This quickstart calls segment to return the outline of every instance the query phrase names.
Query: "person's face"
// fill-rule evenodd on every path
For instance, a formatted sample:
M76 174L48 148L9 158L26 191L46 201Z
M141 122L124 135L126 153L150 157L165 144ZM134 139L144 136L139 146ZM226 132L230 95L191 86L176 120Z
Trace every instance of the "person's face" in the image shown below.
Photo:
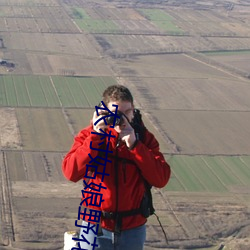
M113 105L118 105L118 110L125 114L128 119L129 122L131 122L133 118L133 112L134 108L131 102L127 101L112 101L110 102L109 102L107 106L110 111L114 112L116 109L117 108L111 105L115 104ZM124 119L126 119L125 117Z

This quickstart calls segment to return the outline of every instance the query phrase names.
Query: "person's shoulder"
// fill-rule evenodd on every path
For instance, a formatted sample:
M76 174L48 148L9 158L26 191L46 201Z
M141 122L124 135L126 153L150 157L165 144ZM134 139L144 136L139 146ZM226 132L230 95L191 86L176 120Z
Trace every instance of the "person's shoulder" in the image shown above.
M91 132L92 130L93 132L93 127L91 123L90 125L89 125L86 127L80 130L76 136L77 137L84 137L82 136L86 137L85 136L90 134Z
M144 144L150 146L148 145L152 146L153 144L153 147L158 147L159 145L158 141L153 133L154 132L149 131L145 126L144 137Z
M147 129L148 128L144 126L144 135L146 138L149 137L155 137L153 133Z

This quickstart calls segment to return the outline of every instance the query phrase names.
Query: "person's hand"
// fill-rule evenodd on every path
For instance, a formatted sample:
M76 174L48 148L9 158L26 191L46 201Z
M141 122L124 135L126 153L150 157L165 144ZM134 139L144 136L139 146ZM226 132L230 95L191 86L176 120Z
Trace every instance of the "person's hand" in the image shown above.
M100 114L98 117L96 110L93 115L93 129L97 132L101 132L98 130L103 129L101 130L105 131L105 129L109 126L105 124L104 119L102 119L95 125L94 125L96 121L98 121L101 117L102 116L100 110L99 113Z
M126 145L129 149L133 148L133 147L136 142L136 138L135 133L133 128L130 124L125 116L123 114L123 123L120 125L115 126L114 130L115 129L119 135L119 139L120 139L126 143Z

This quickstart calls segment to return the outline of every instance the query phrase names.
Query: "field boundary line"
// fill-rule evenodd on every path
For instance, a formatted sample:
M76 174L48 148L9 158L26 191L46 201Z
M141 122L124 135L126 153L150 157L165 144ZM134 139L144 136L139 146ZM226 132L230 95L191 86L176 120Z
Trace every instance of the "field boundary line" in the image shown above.
M40 78L39 74L37 77L38 77L39 84L41 87L42 92L45 100L46 102L46 106L49 106L49 103L45 93L43 85L40 79Z
M0 167L1 177L2 200L2 207L4 224L3 228L5 229L3 232L3 237L7 238L8 245L11 246L13 241L15 241L14 229L13 220L13 206L12 201L11 188L10 186L11 184L8 171L6 159L6 156L4 152L2 152L2 163Z
M69 116L66 110L65 109L65 108L60 109L62 110L62 113L67 124L71 134L74 136L76 135L76 133L72 123L70 120Z
M171 153L166 152L164 155L177 156L190 156L194 157L199 156L209 156L232 157L249 156L250 156L249 154L237 154L233 155L219 154L188 154L180 153L182 154L176 153L177 154ZM7 152L11 151L20 152L40 152L57 153L64 153L67 151L61 150L50 150L52 151L45 150L41 150L21 149L17 149L5 148L1 150ZM57 109L59 109L58 107Z
M73 126L71 122L70 123L70 119L60 99L56 88L54 84L53 80L51 76L49 76L51 82L57 96L60 104L61 106L62 113L66 122L70 132L73 136L75 135L75 131ZM71 92L70 92L72 96L73 96Z
M16 87L16 85L13 78L13 75L11 75L11 79L13 84L15 95L17 103L17 106L19 106L19 102L18 93Z
M95 77L91 79L93 82L98 94L101 96L102 96L102 94L98 88L98 86L97 88L98 84L95 79L97 78ZM100 76L99 78L101 78Z
M29 181L29 174L27 166L27 162L25 158L24 151L20 152L21 154L21 156L22 158L24 171L26 180Z
M84 33L82 29L78 26L74 19L71 18L72 23L75 25L78 30L80 34Z
M225 161L221 156L220 158L221 160L224 164L229 170L233 175L233 176L237 178L244 187L245 185L243 180L242 182L242 180L237 174Z
M240 161L244 164L247 168L248 169L250 170L250 166L239 156Z
M171 145L172 153L176 154L180 153L180 147L176 144L175 143L168 135L169 134L162 132L164 131L161 126L160 126L157 118L153 117L150 113L145 111L146 110L141 110L141 111L149 120L154 129L157 131L166 142L170 147ZM157 126L155 125L156 123L157 125Z
M164 109L159 108L158 110L172 111L179 112L212 112L216 113L214 112L235 113L250 113L250 110L195 110L189 109L191 110L185 109L170 109L162 108ZM37 109L41 108L48 109L61 109L62 107L60 102L60 105L51 107L49 106L31 106L17 105L19 106L11 105L1 105L1 108L26 108ZM74 106L70 107L64 107L67 109L90 109L91 107L78 106L72 107ZM157 109L147 109L147 111L143 108L139 107L139 105L135 105L142 111L140 112L147 112L156 110ZM250 157L250 153L248 154L227 154L231 156L238 155L249 155ZM225 154L221 154L218 153L214 155L227 155ZM202 155L210 155L206 153L205 153ZM56 94L58 98L58 94L56 92ZM7 98L7 94L6 97L6 99L8 102ZM202 153L198 153L196 154L200 154ZM192 155L191 152L190 155Z
M205 190L205 191L209 192L210 191L208 187L202 183L200 179L196 174L192 167L191 165L190 167L190 163L187 162L186 165L190 171L191 173L192 171L193 175L198 181L201 185L201 188L202 186Z
M27 82L25 76L23 76L25 88L26 88L27 94L29 98L30 105L32 108L32 105L33 107L31 98L30 94L29 89L27 85Z
M215 66L212 64L210 64L201 60L201 59L196 58L193 56L189 54L185 53L183 53L183 55L189 58L191 58L191 59L204 64L219 71L223 72L230 75L234 77L245 81L245 82L249 82L249 79L245 78L247 77L240 76L240 75L236 73L232 73L228 70L222 69L221 67ZM199 54L198 52L197 54Z
M49 55L70 56L79 57L81 59L92 60L96 61L100 61L103 60L99 57L101 56L93 56L81 54L71 53L66 52L48 51L37 50L21 49L10 48L9 51L22 51L28 53L26 52L31 52L32 54L39 55L44 55L48 56ZM48 34L52 34L54 33L50 33ZM26 74L23 75L27 75L27 72ZM73 75L76 76L78 75ZM82 76L81 74L80 77ZM40 34L39 32L38 34ZM59 34L61 34L60 32Z
M235 112L240 113L248 113L250 112L250 108L249 110L229 110L213 109L181 109L165 108L159 108L156 110L176 111L174 112L215 112L230 113L228 112L237 113ZM156 109L148 109L148 111L153 111Z
M177 222L182 230L183 230L184 235L189 238L189 236L186 229L185 229L183 225L179 219L178 216L172 206L170 201L169 201L167 197L164 196L162 191L160 190L159 189L160 195L161 193L162 198L167 204L168 207L165 207L168 209L169 207L169 211L170 211Z
M71 16L67 14L67 11L66 13L65 8L62 3L58 2L60 3L58 3L59 5L62 9L64 13L68 16L70 20L76 27L81 34L83 33L83 32L77 24L73 18L71 18Z
M92 81L97 93L98 93L101 98L102 98L102 94L99 90L97 86L98 85L95 80L96 78L95 76L94 78L90 78L91 82Z
M83 87L82 86L82 85L79 80L80 79L76 78L77 82L80 87L80 88L82 91L88 103L89 107L91 107L90 102L87 95L86 94ZM80 107L79 106L79 108L80 108Z
M71 97L72 97L74 104L75 107L77 107L77 104L75 100L74 96L70 87L69 88L70 83L68 81L67 77L63 77L65 83L68 91L69 92Z
M224 182L220 179L220 178L214 171L207 162L201 155L200 157L205 164L215 176L219 181L225 188L228 192L228 189Z
M75 131L73 127L72 123L70 123L70 120L68 115L60 99L56 88L54 84L53 80L51 76L49 76L50 82L51 80L52 87L53 87L57 97L59 101L60 106L61 106L60 108L62 112L63 115L68 127L70 132L73 136L75 135ZM40 152L44 152L42 151L37 151ZM47 151L50 152L52 151ZM35 152L37 152L36 150Z
M62 109L63 106L58 94L57 90L54 84L53 80L51 76L49 76L49 78L53 88L54 88L54 90L59 101L60 106Z
M171 173L172 171L175 177L182 187L183 187L184 191L188 192L188 191L187 187L184 185L185 184L181 182L181 181L175 172L173 168L171 168ZM169 161L168 159L167 161Z

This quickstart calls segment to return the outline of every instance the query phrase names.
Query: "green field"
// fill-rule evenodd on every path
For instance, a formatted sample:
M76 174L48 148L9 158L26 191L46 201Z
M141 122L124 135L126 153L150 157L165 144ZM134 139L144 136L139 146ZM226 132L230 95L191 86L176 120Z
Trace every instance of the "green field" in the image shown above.
M172 156L166 158L170 165L172 170L172 175L169 183L166 187L167 190L172 191L204 192L228 192L235 188L239 188L249 187L250 179L250 156L238 156L240 157L232 156Z
M172 16L171 16L164 11L159 9L138 9L146 18L152 21L157 21L155 20L161 21L159 20L169 21L173 21L173 20Z
M87 20L76 19L75 21L79 27L80 29L91 32L114 32L120 29L119 28L112 20L103 20L85 19Z
M91 19L91 18L84 9L77 7L73 7L72 9L71 7L72 17L75 19Z
M80 29L90 32L114 32L118 30L119 30L119 28L112 20L108 20L94 19L90 16L87 13L84 9L76 7L75 7L71 9L71 10L73 18Z
M175 22L174 18L162 10L156 9L139 9L139 12L149 20L153 23L159 28L163 30L168 32L172 32L178 34L182 34L183 32L183 30L178 27L175 23Z
M108 86L116 83L114 78L110 77L69 77L55 76L51 77L47 76L0 76L0 107L73 107L92 107L98 104L103 90Z
M71 135L63 116L59 110L41 111L43 107L56 108L91 108L91 112L93 107L100 102L102 92L108 86L116 83L114 78L110 77L74 77L52 76L24 76L4 75L0 77L0 107L19 107L28 108L32 107L41 108L36 110L22 109L17 109L17 116L21 132L23 147L30 150L35 148L41 150L65 150L65 146L60 148L60 145L65 145L69 146L71 142ZM171 157L166 156L172 170L172 174L170 182L166 189L170 191L209 192L229 192L235 188L243 188L249 186L250 180L250 156L186 156L176 155ZM83 122L76 119L77 115L70 111L67 112L72 122L75 132L81 127ZM60 138L60 134L67 134L65 141L62 141L59 146L55 142ZM59 121L62 129L58 134L58 129L54 126ZM40 137L40 133L35 128L41 129L46 136ZM85 123L90 121L91 113Z
M224 50L220 51L206 51L201 53L204 54L207 56L219 56L221 55L226 56L241 55L250 54L250 50L239 50L229 51Z

